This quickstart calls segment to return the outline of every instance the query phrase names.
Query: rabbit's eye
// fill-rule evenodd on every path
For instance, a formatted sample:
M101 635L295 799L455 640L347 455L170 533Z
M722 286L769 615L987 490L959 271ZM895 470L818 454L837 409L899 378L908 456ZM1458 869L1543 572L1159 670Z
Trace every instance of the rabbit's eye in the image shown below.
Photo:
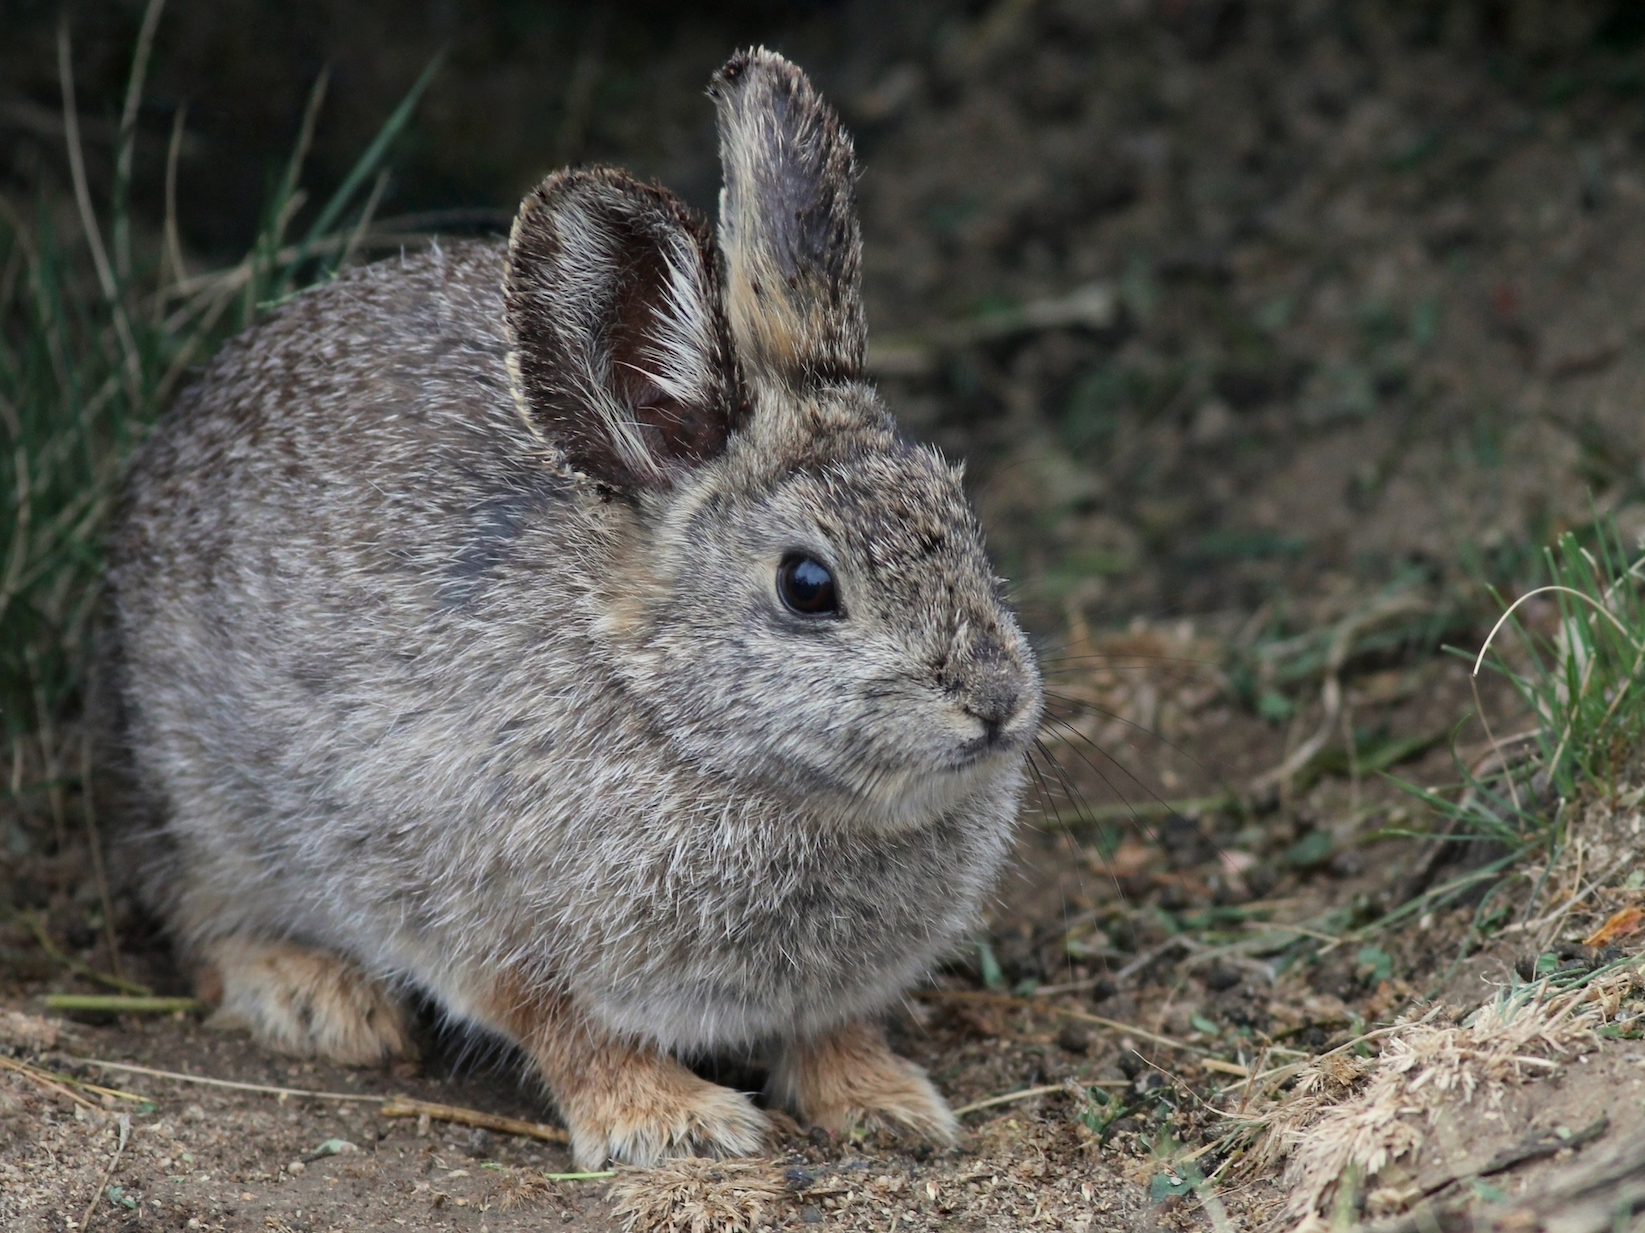
M839 605L834 578L829 569L811 557L796 553L786 556L779 567L777 582L780 596L790 610L800 615L811 616L839 614Z

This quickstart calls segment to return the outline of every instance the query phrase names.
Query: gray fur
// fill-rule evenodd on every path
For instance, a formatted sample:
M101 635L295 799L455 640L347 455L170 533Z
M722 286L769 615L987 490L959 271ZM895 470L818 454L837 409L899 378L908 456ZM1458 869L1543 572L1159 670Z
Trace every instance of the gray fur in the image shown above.
M902 441L873 391L844 362L861 349L855 222L825 234L847 246L789 289L839 361L778 370L735 323L704 227L664 193L605 172L553 178L524 205L511 247L462 243L361 268L298 298L228 346L166 416L131 472L112 542L113 672L131 765L158 827L146 837L145 891L189 951L228 937L287 939L346 955L372 975L430 991L454 1016L477 1018L481 989L505 967L620 1033L684 1052L802 1039L885 1006L966 934L1006 855L1041 697L1032 654L1000 597L957 474L935 452ZM834 566L846 615L821 621L787 613L773 587L778 561L797 547ZM722 103L727 169L767 162L781 124L741 125ZM766 52L739 69L748 107L804 78ZM761 191L727 191L721 237L767 235ZM610 362L618 351L652 367L637 386ZM673 269L672 292L623 273ZM827 158L795 174L833 176Z

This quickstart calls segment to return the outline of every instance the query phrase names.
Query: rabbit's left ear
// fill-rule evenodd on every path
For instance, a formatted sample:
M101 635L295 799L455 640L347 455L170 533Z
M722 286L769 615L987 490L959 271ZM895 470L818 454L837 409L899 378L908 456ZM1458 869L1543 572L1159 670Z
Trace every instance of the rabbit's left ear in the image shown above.
M717 106L724 185L720 201L719 244L726 260L727 310L739 358L747 368L788 383L858 377L863 369L866 331L860 289L861 240L855 205L855 162L850 139L800 70L775 53L760 49L734 56L713 79L709 91Z

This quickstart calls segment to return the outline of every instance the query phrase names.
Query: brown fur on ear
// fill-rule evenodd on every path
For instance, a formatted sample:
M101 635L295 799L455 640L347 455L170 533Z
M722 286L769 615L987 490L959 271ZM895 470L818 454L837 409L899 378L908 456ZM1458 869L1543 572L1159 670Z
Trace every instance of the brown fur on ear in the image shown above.
M743 411L707 224L661 186L640 184L618 170L557 172L524 200L511 231L505 274L505 312L510 349L508 359L516 400L532 431L558 445L574 468L622 490L668 485L673 472L718 455Z
M855 164L851 140L801 71L780 56L761 48L734 56L715 76L708 92L717 104L724 181L718 238L728 266L727 310L742 362L789 381L857 377L862 371L866 333L860 290L861 241L855 206Z

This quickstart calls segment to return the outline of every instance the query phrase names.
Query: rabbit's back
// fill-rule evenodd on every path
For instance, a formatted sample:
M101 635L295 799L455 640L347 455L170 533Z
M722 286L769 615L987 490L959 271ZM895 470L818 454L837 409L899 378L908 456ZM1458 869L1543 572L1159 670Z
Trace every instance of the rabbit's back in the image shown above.
M163 421L132 470L111 551L117 666L126 740L152 813L166 819L173 858L150 870L151 898L167 906L181 932L252 927L299 934L329 932L321 915L348 911L314 874L353 842L364 860L384 855L383 834L362 835L355 801L372 790L359 768L418 729L418 720L464 685L450 677L451 657L482 642L487 592L529 521L540 533L566 527L564 487L516 411L508 385L502 317L500 247L472 243L366 267L299 298L227 348ZM550 629L555 604L576 581L570 569L536 578L534 596Z

